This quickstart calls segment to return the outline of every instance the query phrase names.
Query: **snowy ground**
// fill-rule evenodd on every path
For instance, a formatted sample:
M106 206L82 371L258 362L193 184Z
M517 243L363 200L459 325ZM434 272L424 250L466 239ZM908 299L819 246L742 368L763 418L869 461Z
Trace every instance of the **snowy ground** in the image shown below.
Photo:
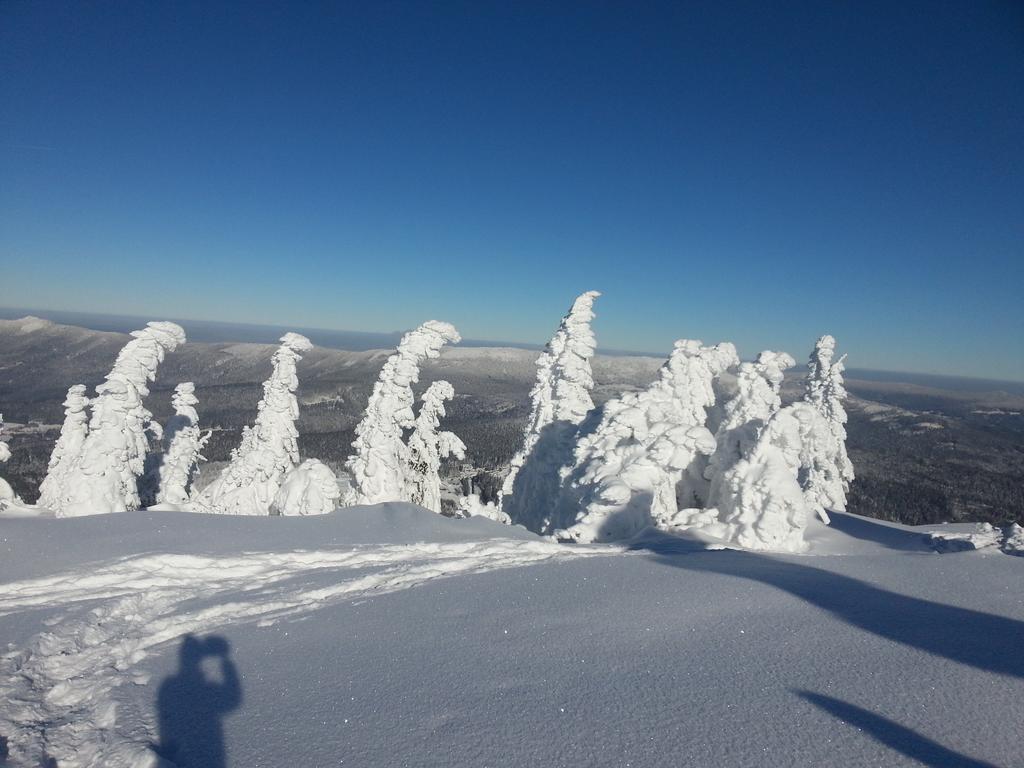
M44 753L60 766L156 766L154 747L182 766L773 766L1022 765L1020 726L1024 707L1024 559L989 550L938 555L928 549L921 531L838 514L831 530L817 525L811 536L814 556L778 556L701 549L698 544L653 534L630 548L561 546L481 519L455 522L405 505L347 509L321 518L218 517L180 513L131 513L78 519L0 519L0 637L9 645L0 665L0 745L12 765L38 765Z

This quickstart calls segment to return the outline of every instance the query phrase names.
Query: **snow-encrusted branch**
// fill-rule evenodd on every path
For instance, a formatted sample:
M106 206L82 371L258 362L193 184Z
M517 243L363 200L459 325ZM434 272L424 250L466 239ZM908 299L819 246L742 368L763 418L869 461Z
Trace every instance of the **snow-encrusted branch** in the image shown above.
M373 504L391 501L408 501L410 493L408 483L409 449L403 440L403 431L415 425L413 385L419 378L419 366L423 360L438 357L445 343L457 343L462 339L450 323L431 320L404 335L395 352L385 363L369 399L364 417L356 428L355 452L346 463L353 480L353 495L348 501L352 504Z
M81 451L88 433L88 417L87 408L89 404L85 385L77 384L69 388L64 402L65 416L58 439L51 453L47 474L40 486L40 493L37 506L49 509L56 509L66 487L66 480L71 468Z
M192 504L199 510L222 514L249 515L268 515L284 477L298 462L297 430L295 424L299 414L298 403L294 394L298 386L296 364L301 358L300 353L312 348L311 342L304 336L294 333L287 333L281 337L281 345L272 357L273 369L271 376L263 385L264 395L259 404L257 417L253 426L244 428L240 446L233 452L231 461L218 478L201 493L193 495Z
M465 445L454 433L447 431L438 431L440 420L445 414L445 401L454 398L454 388L448 381L439 380L431 384L422 396L420 410L408 443L409 452L408 483L410 501L437 513L441 512L440 481L439 474L441 459L452 456L462 460L465 456Z
M590 324L594 317L593 304L600 292L589 291L578 296L537 362L537 378L531 393L531 412L524 431L523 445L513 458L499 496L499 506L516 522L536 531L551 528L550 512L556 500L562 465L570 461L576 428L594 407L590 394L594 384L590 362L596 347L596 340Z
M143 472L148 443L145 430L153 415L143 406L143 398L148 395L147 383L155 378L156 370L166 354L185 342L185 334L181 326L168 322L150 322L145 329L132 332L133 339L122 349L105 381L97 387L97 396L93 399L89 431L67 474L64 488L53 506L58 517L133 510L139 508L138 479Z

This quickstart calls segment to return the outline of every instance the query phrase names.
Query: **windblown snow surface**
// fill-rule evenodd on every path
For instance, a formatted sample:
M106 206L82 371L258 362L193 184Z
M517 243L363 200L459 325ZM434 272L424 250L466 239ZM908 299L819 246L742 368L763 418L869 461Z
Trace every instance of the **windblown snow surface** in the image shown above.
M271 767L314 766L1022 766L1021 725L1024 694L1024 560L996 549L936 555L921 531L836 513L832 529L812 522L810 556L780 556L707 548L700 543L648 532L628 546L562 546L484 519L449 520L405 504L350 508L315 518L243 517L147 512L62 519L0 519L0 634L7 646L0 662L0 750L10 765Z

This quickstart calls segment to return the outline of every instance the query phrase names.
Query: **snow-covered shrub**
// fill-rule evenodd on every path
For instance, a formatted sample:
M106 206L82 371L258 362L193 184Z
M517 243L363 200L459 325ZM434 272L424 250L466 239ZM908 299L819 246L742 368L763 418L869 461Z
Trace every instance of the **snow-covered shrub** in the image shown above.
M752 450L762 428L781 405L779 392L784 376L784 370L795 364L794 359L785 352L762 351L754 362L747 362L740 365L737 377L737 393L725 406L723 419L715 434L716 448L709 461L704 475L710 482L706 506L719 506L723 474Z
M550 532L556 525L551 519L564 475L571 463L577 428L594 406L589 391L594 387L590 361L596 348L596 340L590 324L594 317L593 302L601 293L589 290L577 298L537 362L537 380L531 392L531 412L524 431L523 445L513 458L499 497L499 506L515 522L537 532Z
M460 516L465 518L477 516L484 517L505 525L510 525L511 521L509 517L499 506L492 502L483 502L476 492L459 498L458 505Z
M926 535L926 540L931 548L940 553L950 553L985 549L1005 546L1004 542L1005 536L1004 531L993 526L989 523L980 523L975 525L974 531L964 532L933 531Z
M49 509L56 509L66 484L66 479L71 467L78 456L88 434L88 412L89 398L85 395L86 389L85 385L77 384L69 388L64 402L65 416L58 439L51 453L47 474L40 486L40 494L37 505Z
M355 452L346 465L353 479L353 492L346 504L373 504L390 501L409 501L408 483L409 449L403 440L403 431L415 426L413 384L419 380L419 366L424 359L438 357L445 342L458 343L461 339L454 326L448 323L431 320L403 336L395 352L385 363L369 399L364 417L356 428Z
M1024 527L1018 524L1014 523L1004 529L1003 540L1001 546L1002 550L1008 554L1024 556Z
M846 494L854 477L854 470L846 449L846 428L847 416L843 404L846 394L843 378L845 356L834 362L836 340L828 334L818 339L809 361L804 400L815 408L826 421L832 438L825 454L818 458L819 463L832 465L813 476L808 476L803 484L806 491L813 495L817 505L822 510L846 511Z
M206 460L200 452L210 437L211 431L203 435L198 425L198 414L195 407L199 400L195 397L195 386L191 381L178 384L172 397L172 403L176 414L169 420L163 435L164 453L157 471L156 503L184 504L188 501L192 482L198 473L198 462Z
M715 448L714 438L704 426L707 407L715 401L711 383L716 375L738 362L734 346L728 343L706 348L697 340L680 340L659 372L658 379L642 392L629 393L605 403L599 424L591 433L581 437L575 452L575 466L562 494L562 508L572 510L575 519L556 535L578 541L604 541L629 537L647 526L676 515L678 486L699 456L710 454Z
M340 493L336 477L329 467L315 459L307 459L286 474L275 497L271 507L271 513L281 515L317 515L330 513L336 508Z
M454 389L448 381L439 380L431 384L422 396L420 410L408 443L409 466L407 470L407 482L410 501L437 513L441 512L440 478L439 474L441 459L452 456L462 460L465 456L465 445L454 433L447 431L438 431L440 417L445 415L445 401L454 398Z
M123 512L139 508L138 479L143 471L148 445L146 430L152 414L143 406L143 398L148 395L147 383L155 378L157 367L167 353L186 341L181 326L168 322L150 322L145 329L132 332L133 339L120 352L110 373L97 388L97 395L91 402L92 411L88 432L81 449L68 471L60 496L53 505L58 517L84 515L102 512Z
M298 386L296 363L302 358L299 353L313 348L311 342L304 336L294 333L287 333L281 337L281 345L272 357L273 372L263 386L264 393L254 425L244 429L239 447L233 451L231 461L216 480L201 493L192 495L192 504L197 510L221 514L250 515L268 515L284 477L298 462L297 429L294 425L299 413L295 392Z

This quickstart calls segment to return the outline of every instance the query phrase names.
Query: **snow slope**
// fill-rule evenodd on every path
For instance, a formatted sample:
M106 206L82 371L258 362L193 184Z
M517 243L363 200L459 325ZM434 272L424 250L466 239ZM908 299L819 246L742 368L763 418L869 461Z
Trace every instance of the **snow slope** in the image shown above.
M1019 729L1024 691L1024 559L989 550L942 555L930 551L921 531L837 513L832 530L815 523L808 537L817 556L781 556L705 549L695 541L649 532L628 547L558 545L484 519L450 520L406 504L347 509L313 518L232 517L149 512L76 519L0 519L0 635L9 645L0 663L0 732L13 765L37 765L44 752L60 766L157 766L153 745L183 766L622 766L1021 765Z

